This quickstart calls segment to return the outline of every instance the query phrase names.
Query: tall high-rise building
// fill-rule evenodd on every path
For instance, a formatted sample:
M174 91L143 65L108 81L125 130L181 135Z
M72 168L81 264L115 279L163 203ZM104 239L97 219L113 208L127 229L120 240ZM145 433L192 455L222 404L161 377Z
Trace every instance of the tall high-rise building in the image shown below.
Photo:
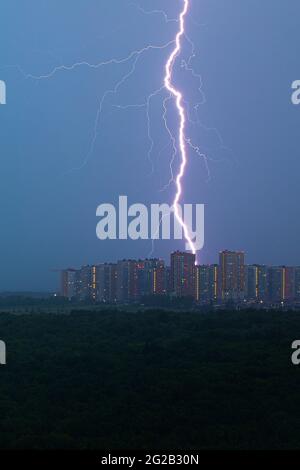
M159 259L154 259L150 261L149 259L150 263L148 268L150 285L150 290L152 295L163 295L167 293L167 291L165 265L164 261Z
M116 275L117 279L116 286L117 284L117 293L116 297L119 302L130 302L140 300L143 296L156 295L161 295L166 293L166 278L164 261L159 259L147 259L143 260L120 260L117 264L117 271Z
M284 267L284 301L289 302L291 302L295 300L295 268L293 267Z
M270 302L289 302L294 300L296 295L296 269L292 267L280 266L273 266L268 268L268 294Z
M196 272L195 261L195 255L190 253L177 251L171 254L171 289L172 293L179 297L191 297L195 298L196 294L195 276Z
M79 299L83 301L87 301L92 299L95 295L95 290L93 293L93 284L95 288L96 290L96 283L95 277L96 273L95 268L89 265L86 265L81 267L79 271ZM93 283L93 277L94 275L94 280L95 282ZM93 273L93 268L94 268L94 272Z
M219 262L221 285L221 297L224 301L228 300L239 301L244 299L245 295L245 263L244 265L245 257L244 252L238 252L225 250L219 253Z
M164 261L159 259L146 259L144 260L139 260L136 267L137 271L138 283L138 294L140 297L150 295L162 295L166 293L165 265Z
M296 301L300 301L300 267L298 266L296 267L295 268L294 286L294 291L295 299Z
M116 296L118 302L131 302L136 300L140 297L138 278L138 262L135 260L121 260L117 262L117 285Z
M97 301L101 302L110 303L116 303L117 277L117 265L112 263L104 263L106 264L101 264L96 267L97 291Z
M214 264L215 265L199 265L195 267L196 271L196 298L197 302L202 302L206 303L216 301L219 296L219 269L218 265Z
M267 276L268 270L267 266L263 265L248 265L245 270L246 298L249 300L259 301L263 301L267 300Z
M268 268L268 298L270 302L282 302L284 299L284 268L281 266L273 266Z
M61 296L70 300L76 298L78 295L78 291L79 287L78 282L78 271L74 269L67 269L61 271Z

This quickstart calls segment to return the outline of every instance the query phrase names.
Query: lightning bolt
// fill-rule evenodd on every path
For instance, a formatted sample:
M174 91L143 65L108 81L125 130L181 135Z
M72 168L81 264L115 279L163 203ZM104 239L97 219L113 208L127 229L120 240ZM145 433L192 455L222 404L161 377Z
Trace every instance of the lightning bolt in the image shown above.
M185 19L189 9L189 0L183 0L183 8L179 16L179 29L176 35L175 42L175 46L166 62L164 84L169 93L174 97L179 118L179 124L178 139L181 157L181 162L179 170L175 179L177 189L173 203L173 207L175 216L182 228L186 239L192 253L196 255L196 249L189 232L188 228L180 214L179 205L183 191L182 186L182 180L184 176L187 163L187 155L185 130L186 122L186 114L183 102L183 95L173 84L173 72L174 64L181 51L181 42L182 38L185 34Z
M104 107L109 96L117 94L128 79L134 74L137 65L142 56L150 51L162 51L167 49L167 56L162 82L158 88L143 99L142 103L125 105L117 104L111 106L121 109L136 108L145 108L148 132L149 147L147 155L151 168L151 175L154 171L154 164L152 160L152 154L154 150L154 139L152 135L150 110L153 97L159 96L162 101L162 120L170 143L160 151L158 157L167 148L171 146L172 154L170 165L170 180L161 191L166 189L173 183L176 190L173 202L173 210L176 218L183 230L184 236L191 251L196 255L196 249L189 231L181 215L180 204L183 194L183 181L188 160L187 148L204 160L209 177L208 157L192 141L190 137L186 135L186 127L187 123L203 125L199 122L198 107L205 102L205 96L202 90L202 80L200 75L196 74L192 66L192 62L195 57L195 46L186 31L186 20L190 7L190 0L180 0L183 7L176 18L169 17L167 13L162 10L146 10L136 4L133 5L144 15L161 15L166 23L175 23L176 30L173 40L162 44L149 44L132 51L128 55L97 62L78 61L70 65L59 65L53 68L50 72L39 75L25 73L21 68L17 67L26 79L36 80L51 79L58 73L70 73L82 67L98 70L103 67L129 65L129 70L116 83L99 98L89 150L81 165L68 171L81 170L88 162L93 152L99 132L100 122ZM200 102L193 105L193 109L196 114L196 121L191 120L189 110L189 102L185 100L183 94L174 84L174 67L183 51L183 39L191 46L191 52L188 59L181 61L181 68L200 81L198 90L202 98ZM179 120L178 134L174 133L168 120L168 103L174 100ZM174 172L173 165L178 155L180 159L180 166L178 172ZM205 128L205 129L217 132L216 129Z

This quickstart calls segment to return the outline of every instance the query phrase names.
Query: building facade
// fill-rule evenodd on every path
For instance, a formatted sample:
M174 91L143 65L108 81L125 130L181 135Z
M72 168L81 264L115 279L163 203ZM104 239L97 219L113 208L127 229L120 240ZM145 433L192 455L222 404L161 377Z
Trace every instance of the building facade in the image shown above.
M72 269L61 270L61 288L60 290L61 296L69 300L75 299L78 295L79 290L78 279L78 270Z
M251 301L264 302L268 300L268 285L267 287L268 270L267 266L263 265L247 265L245 271L245 282L246 286L245 291L246 295L246 299Z
M196 281L195 279L196 287L196 301L202 303L207 303L216 302L218 299L220 294L219 277L220 279L219 270L219 266L215 264L211 265L199 265L195 267L196 273Z
M245 257L244 252L236 251L238 252L225 250L219 253L219 259L220 277L221 285L220 287L221 291L221 299L224 301L230 300L233 301L242 301L245 297Z
M196 286L195 282L196 276L195 255L190 253L177 251L171 254L171 293L177 297L196 297Z

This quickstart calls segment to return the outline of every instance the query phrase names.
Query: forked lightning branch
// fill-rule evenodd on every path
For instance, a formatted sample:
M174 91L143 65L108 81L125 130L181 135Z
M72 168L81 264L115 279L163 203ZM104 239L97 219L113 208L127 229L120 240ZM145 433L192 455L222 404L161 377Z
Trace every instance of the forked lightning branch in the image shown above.
M106 91L100 101L95 122L94 133L89 152L81 166L75 169L81 169L87 162L94 149L94 145L98 132L99 121L104 103L109 95L116 95L123 84L135 73L137 62L147 51L154 50L162 51L167 48L171 47L162 71L162 80L161 87L150 94L145 103L129 105L127 107L145 107L147 111L148 133L151 144L151 149L148 153L149 160L153 144L150 129L149 107L151 99L156 96L164 89L167 95L163 100L163 121L173 147L173 157L170 163L171 177L169 184L174 183L175 189L171 208L166 205L161 209L162 217L159 221L157 214L160 209L151 204L151 221L148 225L145 205L140 205L141 213L137 216L135 210L137 205L130 206L128 214L124 209L119 211L119 219L118 235L115 210L111 205L101 205L97 211L97 215L104 218L97 225L97 236L101 239L149 239L156 240L160 238L160 223L162 232L162 239L171 240L169 219L171 215L175 218L173 238L177 240L185 239L185 247L194 254L203 247L204 239L204 226L203 219L204 209L202 205L196 205L196 212L195 229L192 230L192 216L188 214L193 205L186 204L183 211L181 205L184 193L184 182L188 160L188 147L202 157L199 147L193 144L185 131L189 120L186 99L183 91L177 87L174 75L178 60L183 53L183 44L186 40L192 47L192 53L186 63L188 64L187 70L199 78L194 72L190 64L194 56L195 47L186 32L186 22L190 8L190 0L177 0L180 8L177 18L173 20L177 25L173 38L163 45L149 44L141 48L134 50L126 57L120 59L116 58L94 64L86 61L77 62L70 65L63 65L57 66L49 73L37 76L25 73L18 67L25 77L37 80L51 78L59 71L73 71L79 67L84 66L94 69L113 64L125 64L133 60L132 67L116 84ZM166 104L168 100L172 100L175 107L175 117L177 122L174 131L167 121ZM172 167L175 155L179 155L179 168L173 173ZM141 10L146 14L160 13L168 23L167 14L162 10L156 10L148 12ZM127 219L130 215L134 217L127 227ZM105 217L105 206L109 209Z

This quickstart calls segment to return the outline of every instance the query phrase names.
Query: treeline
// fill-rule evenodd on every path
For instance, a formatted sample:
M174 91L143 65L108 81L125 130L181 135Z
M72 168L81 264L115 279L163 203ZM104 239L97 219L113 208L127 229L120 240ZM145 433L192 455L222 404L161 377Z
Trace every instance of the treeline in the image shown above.
M77 311L67 315L20 315L0 314L0 338L7 344L7 365L0 368L0 448L60 448L93 449L110 448L227 449L300 448L300 408L298 404L300 369L291 364L291 342L300 337L300 313L290 312L223 312L202 314L190 313L174 313L155 309L147 312L127 313L109 310L90 313Z

